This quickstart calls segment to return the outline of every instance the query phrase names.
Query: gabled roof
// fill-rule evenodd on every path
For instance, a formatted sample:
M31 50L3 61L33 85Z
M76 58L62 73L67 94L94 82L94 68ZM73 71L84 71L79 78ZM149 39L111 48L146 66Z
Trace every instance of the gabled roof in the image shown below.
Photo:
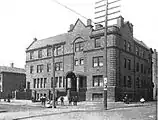
M147 49L151 49L142 41L137 40L139 39L133 38L135 42L136 42L141 45Z
M26 50L30 50L38 48L49 45L58 44L56 43L64 42L66 40L67 34L68 33L63 33L65 34L62 34L55 36L43 39L35 41L29 48L29 49Z
M0 72L4 72L15 73L25 74L25 69L13 67L1 66L0 67Z

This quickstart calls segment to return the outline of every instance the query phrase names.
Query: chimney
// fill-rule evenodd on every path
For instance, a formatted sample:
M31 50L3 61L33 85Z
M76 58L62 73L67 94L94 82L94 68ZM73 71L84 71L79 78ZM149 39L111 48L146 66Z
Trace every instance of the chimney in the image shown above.
M70 26L70 30L68 31L71 31L73 29L74 25L72 23Z
M14 67L14 63L11 63L10 66L12 69Z
M93 20L89 19L87 21L87 26L91 26L92 25L92 21Z
M117 20L117 25L120 27L122 27L124 23L124 19L121 15Z
M37 38L34 38L34 41L37 41Z
M95 27L96 31L97 30L103 27L104 26L100 24L96 24Z

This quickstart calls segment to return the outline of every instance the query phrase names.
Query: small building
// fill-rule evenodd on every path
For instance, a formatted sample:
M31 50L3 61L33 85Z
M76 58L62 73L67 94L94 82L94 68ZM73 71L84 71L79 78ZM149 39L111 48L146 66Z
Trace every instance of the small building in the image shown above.
M158 51L157 53L156 49L154 49L152 57L152 64L153 62L152 67L153 65L152 69L153 73L152 74L153 76L152 77L154 85L153 94L153 99L156 100L157 100L157 93L158 87L157 89L158 85L157 87L158 77Z
M7 98L9 96L11 97L13 93L13 92L18 91L23 91L25 89L26 79L25 69L19 68L14 67L14 65L12 62L10 67L4 66L0 66L0 97L3 98Z
M72 96L74 95L78 95L79 100L95 101L96 100L103 100L104 92L104 80L106 80L105 75L105 67L107 67L107 97L109 101L118 101L122 100L126 93L133 100L139 100L142 96L147 100L151 100L153 96L152 71L152 49L145 44L141 41L133 37L133 26L129 21L125 22L123 17L121 15L116 22L118 23L108 27L107 32L107 55L104 48L105 38L104 34L105 28L101 25L92 26L92 22L89 18L86 25L79 18L75 24L70 25L70 28L67 33L62 34L44 39L40 40L35 39L26 50L26 80L29 84L28 83L29 87L32 91L32 95L35 99L39 99L41 95L46 95L49 99L53 93L53 83L57 87L55 88L57 96L64 95ZM105 62L105 56L107 56L107 65ZM55 72L55 80L53 78L54 70Z

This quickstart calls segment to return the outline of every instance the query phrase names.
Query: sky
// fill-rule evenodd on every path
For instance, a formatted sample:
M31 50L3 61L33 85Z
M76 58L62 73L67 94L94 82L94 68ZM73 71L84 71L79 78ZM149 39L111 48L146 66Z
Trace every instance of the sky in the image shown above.
M0 0L0 66L10 66L10 63L14 63L14 66L17 67L24 68L25 64L26 56L26 48L30 45L34 38L37 38L38 40L46 38L57 35L62 33L66 33L69 29L70 24L74 24L79 17L86 25L86 19L78 15L62 6L58 4L52 0ZM134 26L134 36L139 40L143 41L149 47L158 50L158 41L157 37L158 21L158 14L155 13L158 9L157 5L158 1L156 0L123 0L118 4L121 4L121 12L120 14L124 17L125 21L130 21ZM96 15L94 14L95 10L95 2L99 1L101 0L57 0L61 3L76 11L85 17L91 19L95 22L94 18ZM108 0L113 1L115 0Z

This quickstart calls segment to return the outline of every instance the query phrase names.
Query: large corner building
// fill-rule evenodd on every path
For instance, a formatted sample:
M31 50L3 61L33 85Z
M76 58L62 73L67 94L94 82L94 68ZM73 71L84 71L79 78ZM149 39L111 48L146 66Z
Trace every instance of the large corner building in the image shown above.
M137 100L144 96L146 100L151 100L153 91L152 74L152 49L148 48L142 41L140 41L133 37L133 25L129 22L124 22L124 18L120 16L117 21L117 25L110 26L108 27L107 46L107 55L104 51L104 27L101 25L96 25L95 28L92 26L90 18L89 20L88 18L86 26L79 18L74 25L70 25L70 28L68 32L63 34L40 40L35 39L26 50L26 71L27 87L32 90L32 97L38 100L41 95L45 95L49 98L51 98L53 91L53 83L55 83L56 89L54 94L58 96L63 95L71 95L69 96L78 95L79 101L86 100L90 101L97 100L102 100L103 96L103 82L105 74L105 67L107 67L107 74L108 78L107 82L108 90L107 94L108 100L113 101L117 101L121 100L126 93L133 100ZM107 56L107 66L104 65L104 60L106 54ZM55 71L55 79L53 79L53 68Z

